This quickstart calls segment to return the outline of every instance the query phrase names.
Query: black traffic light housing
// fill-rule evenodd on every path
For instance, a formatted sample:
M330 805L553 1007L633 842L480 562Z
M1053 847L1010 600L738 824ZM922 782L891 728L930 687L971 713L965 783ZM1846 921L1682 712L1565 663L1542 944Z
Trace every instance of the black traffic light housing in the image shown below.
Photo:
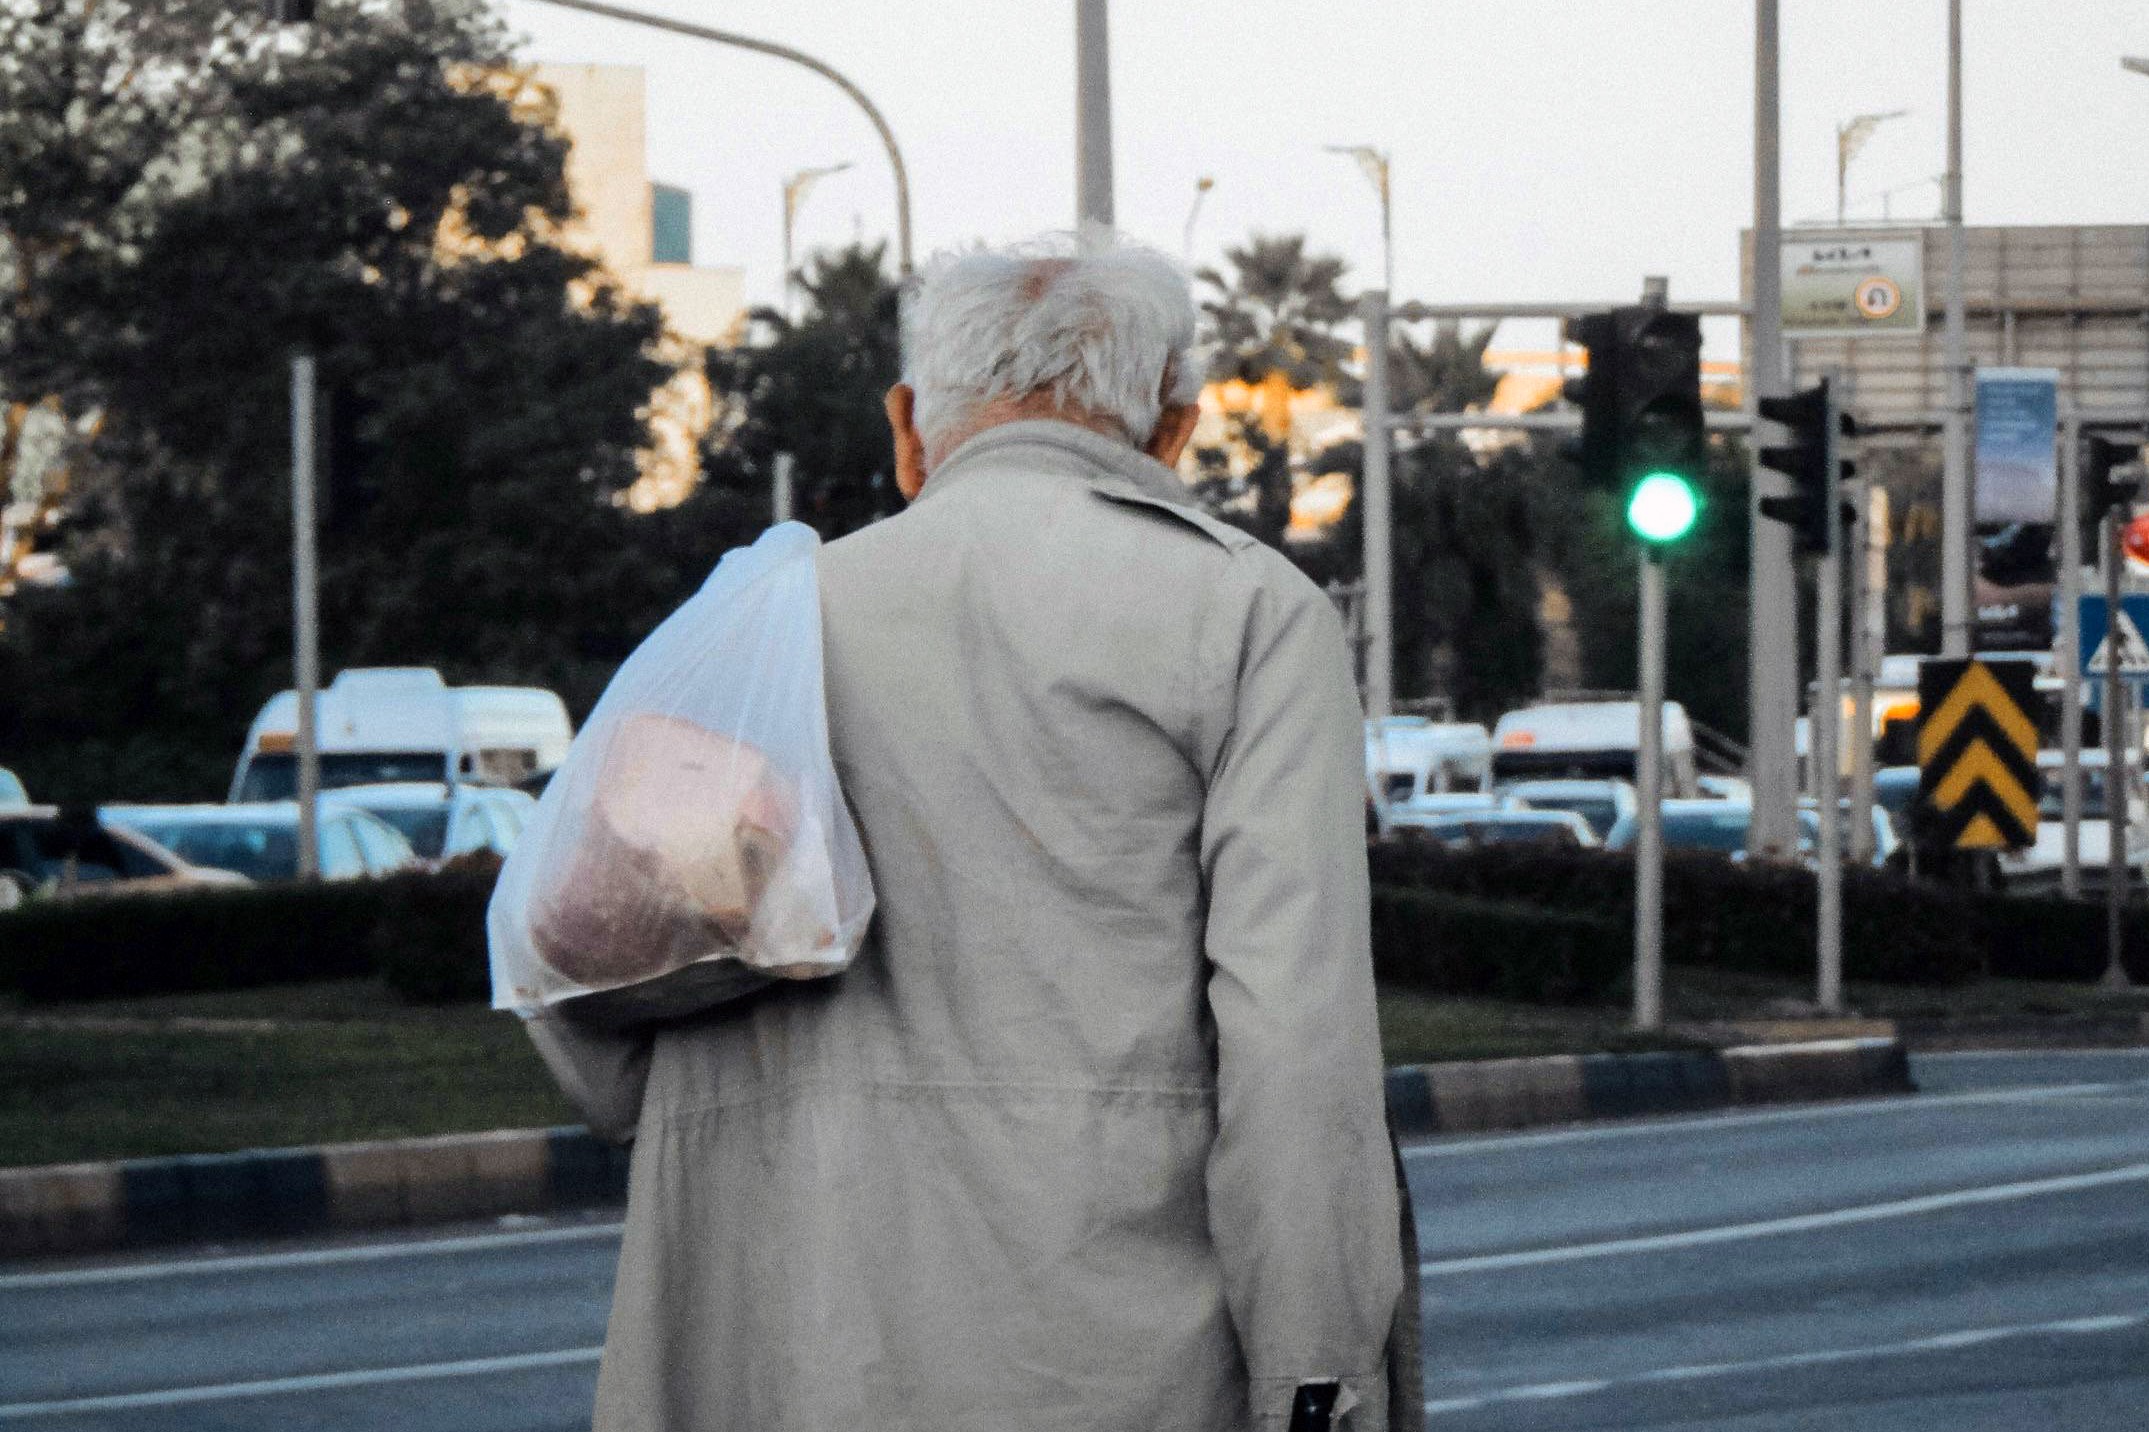
M269 8L273 22L280 24L308 24L314 21L316 13L316 0L270 0Z
M1786 427L1791 438L1786 444L1761 448L1756 459L1761 465L1787 475L1793 487L1789 494L1759 498L1758 507L1763 516L1792 526L1801 551L1824 555L1833 547L1832 534L1840 528L1830 521L1832 498L1845 527L1855 518L1855 506L1838 498L1838 482L1855 474L1855 464L1839 457L1837 472L1830 474L1831 422L1836 436L1855 437L1856 425L1850 415L1836 407L1826 379L1813 387L1786 396L1761 398L1757 405L1760 417Z
M2085 530L2084 551L2093 552L2097 549L2097 529L2105 515L2114 509L2130 505L2140 494L2142 483L2139 476L2122 479L2113 477L2116 470L2136 464L2141 459L2138 446L2093 434L2084 436L2080 457L2079 514Z
M1701 329L1698 317L1644 304L1578 316L1567 323L1566 338L1589 351L1587 373L1565 385L1564 394L1582 410L1582 436L1565 453L1582 468L1585 484L1604 491L1623 491L1651 471L1670 471L1696 481L1706 464L1706 438L1700 394Z

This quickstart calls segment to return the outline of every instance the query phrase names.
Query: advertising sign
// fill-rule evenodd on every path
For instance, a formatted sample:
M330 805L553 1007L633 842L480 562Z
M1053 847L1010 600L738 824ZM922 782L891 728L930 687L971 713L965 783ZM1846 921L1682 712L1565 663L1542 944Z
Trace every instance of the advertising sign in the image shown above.
M2059 372L2044 368L1980 368L1976 376L1975 475L1975 519L1981 523L2027 522L2049 524L2055 520L2057 497L2056 438Z
M1926 324L1922 282L1922 240L1917 236L1864 236L1831 231L1822 235L1785 235L1781 250L1782 330L1787 337L1819 335L1839 336L1921 332Z

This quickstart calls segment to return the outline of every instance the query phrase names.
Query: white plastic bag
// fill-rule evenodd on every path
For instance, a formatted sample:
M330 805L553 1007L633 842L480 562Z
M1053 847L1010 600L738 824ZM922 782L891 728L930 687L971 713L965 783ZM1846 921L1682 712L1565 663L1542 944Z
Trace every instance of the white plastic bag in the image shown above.
M726 556L699 592L652 633L620 668L553 778L501 874L487 916L495 1006L529 1016L552 1009L612 1028L694 1013L777 979L819 978L843 970L862 941L875 901L859 836L839 789L829 748L814 532L788 522Z

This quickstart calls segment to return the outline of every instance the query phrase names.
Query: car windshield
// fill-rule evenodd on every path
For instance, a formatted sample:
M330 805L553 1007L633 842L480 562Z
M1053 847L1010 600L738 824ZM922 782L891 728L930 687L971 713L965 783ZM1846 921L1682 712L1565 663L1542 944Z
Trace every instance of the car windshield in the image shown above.
M1705 850L1732 853L1744 850L1751 814L1745 807L1732 807L1721 811L1692 811L1666 812L1662 819L1664 841L1667 847Z
M446 807L406 807L362 805L363 809L396 829L409 843L416 854L427 859L439 857L445 850L449 819Z
M128 821L131 826L192 864L228 870L262 881L289 880L297 876L296 828L255 822L160 822L152 820Z
M323 789L404 782L438 782L444 778L446 757L438 751L328 753L320 756L320 782ZM295 753L260 753L251 758L235 800L243 802L281 800L295 798L297 787L297 759Z

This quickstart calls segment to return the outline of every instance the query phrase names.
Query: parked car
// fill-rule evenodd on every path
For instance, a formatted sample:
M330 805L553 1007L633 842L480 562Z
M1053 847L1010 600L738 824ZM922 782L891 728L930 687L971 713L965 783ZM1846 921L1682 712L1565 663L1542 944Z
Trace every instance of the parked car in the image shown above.
M257 881L292 880L298 876L298 803L282 801L227 805L117 805L104 807L104 818L150 837L194 864L233 871ZM360 809L324 800L320 805L317 829L319 871L323 879L340 880L389 874L416 868L419 862L408 841L390 825Z
M324 803L355 807L391 825L407 840L420 861L436 863L485 849L504 858L513 848L537 802L520 791L506 788L419 782L406 782L344 788L324 794Z
M1901 843L1890 815L1876 800L1868 810L1873 829L1872 839L1873 849L1871 864L1877 868L1885 865ZM1801 798L1799 807L1801 854L1817 850L1820 832L1817 804L1810 798ZM1850 851L1852 802L1847 798L1839 800L1839 810L1843 823L1843 848L1845 860L1849 858Z
M2002 852L1998 862L2000 876L2007 889L2030 891L2059 889L2065 861L2064 753L2053 750L2039 751L2037 761L2043 784L2035 843L2023 850ZM2081 751L2081 801L2078 841L2078 854L2084 893L2102 891L2109 862L2110 804L2107 788L2108 753L2097 748ZM2127 800L2126 863L2136 882L2149 867L2149 805L2138 792Z
M1501 787L1501 793L1533 810L1564 810L1578 815L1587 821L1598 841L1602 841L1621 817L1632 814L1636 807L1636 797L1632 785L1620 780L1525 780Z
M140 893L194 886L247 884L244 878L219 869L203 868L133 830L85 812L27 805L0 813L0 908L11 908L31 896L64 898L95 893Z
M1524 845L1568 849L1595 848L1601 843L1584 817L1568 811L1509 808L1429 816L1408 826L1409 838L1451 848Z
M0 809L15 809L30 806L30 801L26 790L20 779L10 770L0 766Z

